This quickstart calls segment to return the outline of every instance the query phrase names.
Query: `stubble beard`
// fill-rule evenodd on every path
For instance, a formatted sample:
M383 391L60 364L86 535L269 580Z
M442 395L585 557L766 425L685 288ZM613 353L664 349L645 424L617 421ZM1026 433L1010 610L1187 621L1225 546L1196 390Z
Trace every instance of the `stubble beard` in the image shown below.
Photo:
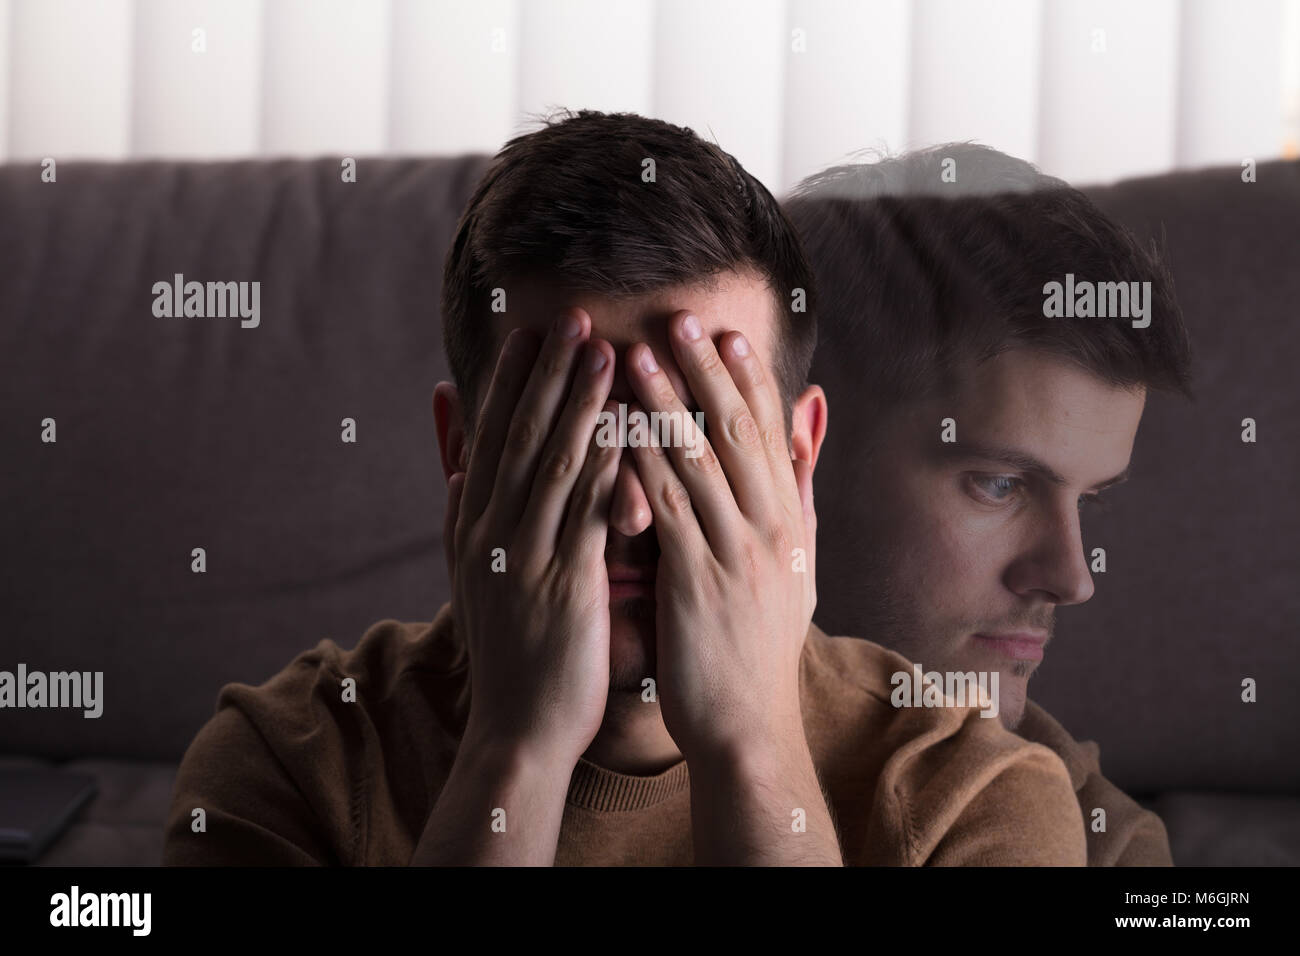
M948 658L934 659L935 635L925 624L922 597L915 591L903 588L891 574L891 569L900 567L897 549L880 548L858 560L862 572L856 580L852 597L854 636L863 637L898 653L928 670L971 670ZM1007 677L1025 682L1024 701L1028 701L1027 681L1038 665L1030 661L1012 661L997 668ZM1001 713L1002 723L1013 732L1023 719L1026 707L1022 706L1016 714ZM952 637L954 641L962 641L968 633L978 632L982 625L977 622L962 625ZM1050 636L1054 628L1054 620L1050 615L1046 621L1035 621L1036 626L1045 627ZM957 646L945 644L940 647L940 654L949 653Z
M639 635L635 650L621 654L619 660L611 660L609 693L631 693L642 694L645 689L641 683L647 678L657 678L655 656L655 602L653 598L632 597L614 600L610 602L611 628L615 621L622 621L625 628L635 628Z

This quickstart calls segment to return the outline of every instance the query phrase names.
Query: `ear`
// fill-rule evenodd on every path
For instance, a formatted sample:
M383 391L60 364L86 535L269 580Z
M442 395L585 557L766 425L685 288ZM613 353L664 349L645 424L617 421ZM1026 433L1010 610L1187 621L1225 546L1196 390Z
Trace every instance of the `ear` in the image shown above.
M444 477L449 480L454 473L467 471L469 451L465 433L462 403L458 390L454 384L442 380L435 388L432 403Z
M810 472L815 468L828 426L828 404L822 388L817 385L810 385L795 402L792 408L792 424L791 433L792 459L807 461Z

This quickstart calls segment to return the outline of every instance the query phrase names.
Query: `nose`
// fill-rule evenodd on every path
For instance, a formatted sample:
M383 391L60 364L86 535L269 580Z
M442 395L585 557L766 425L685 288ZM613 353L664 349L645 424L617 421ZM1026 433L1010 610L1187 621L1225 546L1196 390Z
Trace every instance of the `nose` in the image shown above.
M628 538L632 538L644 532L652 524L652 512L634 465L631 450L624 449L620 461L612 498L610 517L611 527Z
M1095 587L1083 549L1081 527L1077 506L1063 504L1050 519L1045 519L1021 557L1008 568L1006 583L1012 591L1026 597L1046 598L1049 603L1063 606L1084 603L1092 597Z

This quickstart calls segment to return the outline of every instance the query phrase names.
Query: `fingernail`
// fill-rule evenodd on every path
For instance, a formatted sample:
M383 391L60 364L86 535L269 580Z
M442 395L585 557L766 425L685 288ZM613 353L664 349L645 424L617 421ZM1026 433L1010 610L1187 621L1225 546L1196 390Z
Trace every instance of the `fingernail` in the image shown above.
M748 343L743 334L738 334L733 341L733 350L736 355L741 356L749 354L750 350Z
M699 338L701 334L701 327L697 318L693 315L688 315L684 320L682 326L682 331L685 337L689 340L695 340Z
M658 371L659 367L654 358L652 351L649 347L645 347L642 351L640 361L640 365L645 372L652 373Z
M589 356L588 363L589 367L592 372L599 372L605 367L607 360L605 354L599 349L593 346L588 346Z
M577 336L581 330L581 324L575 317L570 314L565 314L560 317L556 326L565 338L573 338Z

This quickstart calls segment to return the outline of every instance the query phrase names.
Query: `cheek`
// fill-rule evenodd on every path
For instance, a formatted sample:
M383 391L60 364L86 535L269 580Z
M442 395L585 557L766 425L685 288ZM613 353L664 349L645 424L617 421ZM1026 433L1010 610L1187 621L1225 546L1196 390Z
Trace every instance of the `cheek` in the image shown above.
M997 518L976 512L947 488L933 487L914 500L900 527L904 547L902 564L921 597L946 616L966 616L986 603L991 593L997 589L1003 563Z

